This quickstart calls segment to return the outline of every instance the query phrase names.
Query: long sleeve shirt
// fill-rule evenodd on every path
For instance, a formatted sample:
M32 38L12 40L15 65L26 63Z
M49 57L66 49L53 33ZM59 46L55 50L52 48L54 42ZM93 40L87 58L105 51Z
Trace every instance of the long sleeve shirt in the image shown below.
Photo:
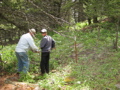
M32 49L34 51L38 50L38 47L36 46L32 37L30 34L31 33L26 33L28 34L23 34L20 39L16 47L15 51L18 52L26 52L30 49Z
M52 37L47 35L43 37L40 43L40 47L43 53L44 52L50 52L50 51L53 47L52 46L52 42L55 42L54 39L50 38ZM55 48L55 45L54 46Z

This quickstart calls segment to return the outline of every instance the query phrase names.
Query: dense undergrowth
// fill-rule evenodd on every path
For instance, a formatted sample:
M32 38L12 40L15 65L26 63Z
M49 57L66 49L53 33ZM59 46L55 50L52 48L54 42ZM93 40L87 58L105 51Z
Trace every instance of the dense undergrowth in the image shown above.
M119 63L120 57L120 49L117 51L113 49L113 41L115 38L115 28L114 24L105 22L100 24L99 23L99 27L97 27L83 31L83 29L81 32L82 25L87 25L78 23L76 26L70 27L69 27L69 31L67 31L68 29L64 28L64 31L58 31L58 32L63 34L67 36L66 37L56 34L51 35L56 41L56 49L51 52L50 65L50 74L48 75L41 76L39 75L40 71L39 67L40 61L40 54L29 52L30 62L30 70L28 74L23 76L23 74L22 73L20 81L32 83L37 83L41 86L40 87L45 89L46 90L117 90L116 83L117 85L120 81L120 74L119 76L120 68L120 61ZM3 48L0 52L1 54L2 52L2 60L5 62L1 64L3 66L2 70L8 72L9 74L11 73L15 73L17 69L17 61L15 56L14 51L16 45L11 45ZM76 37L77 49L78 60L76 64L75 60L75 50L74 46L75 40L75 36ZM38 33L37 38L35 41L37 46L39 46L40 41L41 37ZM120 41L119 40L118 43L118 47L120 43Z

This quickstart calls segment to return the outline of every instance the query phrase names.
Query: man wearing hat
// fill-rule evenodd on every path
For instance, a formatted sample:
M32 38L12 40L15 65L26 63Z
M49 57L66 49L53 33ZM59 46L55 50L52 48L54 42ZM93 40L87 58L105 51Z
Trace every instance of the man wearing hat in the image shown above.
M35 36L36 30L34 29L29 29L29 32L25 34L22 35L17 45L15 50L16 56L18 60L18 73L21 72L27 73L29 69L29 59L27 53L28 50L30 49L35 52L39 52L38 48L35 44L33 38Z
M53 38L51 36L47 35L47 30L46 29L42 29L41 32L41 33L43 37L40 43L41 53L41 60L40 64L41 74L42 75L46 73L49 73L49 64L50 52L54 47L55 49L55 42Z

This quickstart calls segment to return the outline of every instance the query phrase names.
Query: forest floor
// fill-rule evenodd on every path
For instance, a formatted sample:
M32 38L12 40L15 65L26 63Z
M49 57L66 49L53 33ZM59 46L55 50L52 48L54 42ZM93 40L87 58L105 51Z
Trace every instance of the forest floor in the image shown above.
M0 90L42 90L44 89L40 89L38 85L36 84L32 84L23 82L19 82L19 80L18 82L19 76L16 74L9 75L7 74L0 77Z

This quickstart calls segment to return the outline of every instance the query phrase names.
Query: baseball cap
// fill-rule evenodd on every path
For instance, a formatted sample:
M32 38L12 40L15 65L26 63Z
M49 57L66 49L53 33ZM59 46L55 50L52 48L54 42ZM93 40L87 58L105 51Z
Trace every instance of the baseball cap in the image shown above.
M28 30L30 31L28 32L31 32L32 35L35 39L36 30L33 28Z
M33 33L34 35L36 32L37 31L33 28L28 30L30 31L29 32Z
M48 31L46 29L42 29L41 32L43 33Z

